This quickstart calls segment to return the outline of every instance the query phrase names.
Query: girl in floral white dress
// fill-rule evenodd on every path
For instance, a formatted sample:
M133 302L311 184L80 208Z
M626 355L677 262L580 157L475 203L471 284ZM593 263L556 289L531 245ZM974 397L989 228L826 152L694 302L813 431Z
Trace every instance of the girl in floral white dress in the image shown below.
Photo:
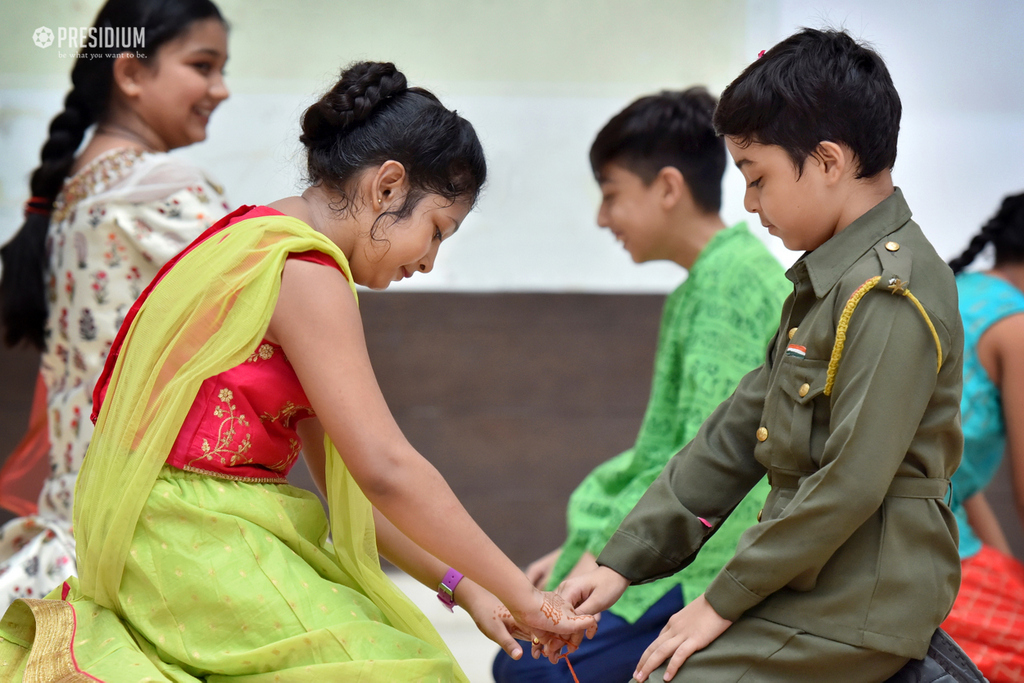
M40 375L46 394L50 470L39 494L36 514L16 518L0 529L0 612L19 597L42 597L76 570L71 524L74 484L92 434L92 390L125 313L161 266L228 211L222 189L197 168L166 152L205 139L209 115L228 95L222 72L227 56L227 30L219 10L208 0L110 0L98 13L94 26L142 28L146 44L112 58L101 48L83 48L71 73L73 87L65 99L65 109L52 121L39 166L33 174L25 222L13 240L2 249L3 267L0 294L5 343L12 345L24 340L42 350ZM29 482L7 482L7 487L30 488ZM76 154L88 130L94 127L88 143Z

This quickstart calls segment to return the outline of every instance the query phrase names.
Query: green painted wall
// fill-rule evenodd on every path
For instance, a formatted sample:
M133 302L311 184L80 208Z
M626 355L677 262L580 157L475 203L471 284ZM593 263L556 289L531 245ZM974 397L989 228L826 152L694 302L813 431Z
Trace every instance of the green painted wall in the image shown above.
M456 0L335 1L299 0L285 4L263 0L222 0L219 5L232 26L229 76L236 91L306 92L332 79L343 64L359 59L392 60L418 82L448 83L463 93L518 95L587 95L637 92L639 86L662 87L666 84L704 82L719 90L753 57L745 53L746 0L517 0L508 2ZM89 26L101 3L91 0L16 0L3 9L4 21L0 29L0 87L63 87L71 64L66 46L60 58L57 44L41 50L31 40L36 27Z

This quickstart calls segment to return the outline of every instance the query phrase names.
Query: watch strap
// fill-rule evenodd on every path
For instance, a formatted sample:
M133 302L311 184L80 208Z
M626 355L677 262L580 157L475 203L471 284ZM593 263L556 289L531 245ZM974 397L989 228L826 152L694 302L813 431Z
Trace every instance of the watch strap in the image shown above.
M454 592L458 584L462 579L464 575L450 567L438 587L438 591L437 596L439 600L449 611L453 611L456 604L454 597Z

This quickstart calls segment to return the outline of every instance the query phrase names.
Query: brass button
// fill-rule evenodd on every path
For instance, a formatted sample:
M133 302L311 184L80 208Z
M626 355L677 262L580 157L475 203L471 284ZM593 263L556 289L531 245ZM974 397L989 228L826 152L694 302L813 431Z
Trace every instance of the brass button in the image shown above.
M900 249L900 245L894 241L890 241L885 244L886 249L891 252L895 252Z
M799 328L795 327L791 328L788 332L788 338L791 340L794 336Z
M756 433L756 437L758 441L762 442L766 441L769 435L768 430L764 427L760 427Z
M763 507L757 514L757 521L760 522L762 521Z
M798 392L800 397L805 397L808 393L810 389L809 384L805 383L800 386Z

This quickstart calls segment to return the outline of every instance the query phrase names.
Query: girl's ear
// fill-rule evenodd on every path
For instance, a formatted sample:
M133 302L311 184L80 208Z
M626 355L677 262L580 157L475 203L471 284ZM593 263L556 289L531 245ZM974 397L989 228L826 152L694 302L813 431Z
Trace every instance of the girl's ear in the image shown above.
M822 141L818 146L813 154L821 169L822 174L828 182L835 182L856 162L851 149L847 146L830 141Z
M394 160L388 160L379 167L376 173L372 175L372 179L369 189L369 197L371 206L378 210L382 210L389 205L400 195L404 195L408 188L408 176L403 164Z
M113 81L116 88L128 98L136 96L140 90L140 83L145 74L143 72L149 69L142 59L135 57L131 52L126 52L119 55L115 60L113 66Z

